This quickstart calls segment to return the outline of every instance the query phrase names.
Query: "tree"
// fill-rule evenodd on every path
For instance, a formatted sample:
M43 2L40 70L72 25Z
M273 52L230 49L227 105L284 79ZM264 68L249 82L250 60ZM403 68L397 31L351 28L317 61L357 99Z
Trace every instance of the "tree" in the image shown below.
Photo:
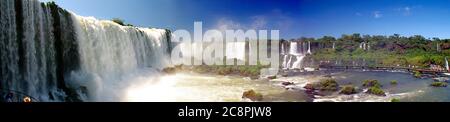
M114 18L110 21L112 21L120 25L125 26L135 26L131 24L126 24L124 20L119 18Z
M124 22L125 21L119 18L113 18L112 21L120 25L125 26Z

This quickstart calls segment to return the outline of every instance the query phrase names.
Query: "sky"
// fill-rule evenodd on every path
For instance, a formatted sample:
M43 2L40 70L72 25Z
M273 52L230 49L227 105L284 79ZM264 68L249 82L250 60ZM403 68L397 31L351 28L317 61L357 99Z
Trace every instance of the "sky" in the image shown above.
M318 38L324 36L330 36L339 37L343 34L349 34L356 33L374 35L386 35L399 34L405 36L422 35L428 38L438 37L439 38L450 38L450 0L53 0L60 6L77 14L83 16L91 16L101 19L105 19L120 18L136 26L145 27L168 28L172 30L183 29L192 30L194 26L194 22L199 21L203 22L203 26L204 30L211 29L241 29L246 30L251 29L280 30L280 34L281 38L288 39L304 37L313 37ZM44 2L52 0L39 0Z

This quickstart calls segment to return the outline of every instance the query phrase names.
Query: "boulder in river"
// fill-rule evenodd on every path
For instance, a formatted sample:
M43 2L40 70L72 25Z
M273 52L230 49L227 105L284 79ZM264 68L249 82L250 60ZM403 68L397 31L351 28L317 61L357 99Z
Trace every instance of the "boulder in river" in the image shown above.
M276 79L278 77L275 75L273 76L269 76L266 78L271 79Z
M175 74L177 70L176 69L175 67L168 67L166 68L165 68L161 71L168 74Z
M382 87L382 85L377 81L379 80L364 80L363 82L363 86L366 87Z
M288 82L284 81L286 82L282 82L282 85L285 86L293 85L296 84L292 82Z
M440 81L436 82L433 82L431 85L431 86L436 87L447 87L448 84L445 82Z
M345 85L347 86L343 86L341 91L338 93L342 94L349 95L357 93L357 91L355 87L356 86L350 85Z
M366 93L375 95L380 96L386 96L385 92L379 87L373 86L369 88Z
M314 85L312 84L307 84L303 87L307 90L315 90Z
M263 99L263 95L254 91L255 90L248 90L250 91L245 91L243 94L242 98L244 99L246 98L251 100L252 101L262 101Z
M339 87L339 85L335 79L326 79L321 81L317 84L315 84L313 85L315 89L318 89L322 91L337 91Z

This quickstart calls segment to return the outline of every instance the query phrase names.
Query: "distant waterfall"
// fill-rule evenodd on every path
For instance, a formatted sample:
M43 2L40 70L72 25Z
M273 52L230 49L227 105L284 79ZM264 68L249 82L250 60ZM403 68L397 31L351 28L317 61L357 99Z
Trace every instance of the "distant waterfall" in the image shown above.
M450 71L450 67L449 64L448 59L449 58L445 57L445 66L447 71Z
M283 58L282 63L283 61L282 65L283 69L298 69L303 68L302 66L303 60L306 56L306 54L311 54L311 44L310 42L304 43L306 42L289 42L287 43L283 43L282 45L282 49L283 49L285 53L282 53Z
M311 42L309 40L308 45L308 52L306 53L311 54L312 54L311 49Z
M363 43L359 43L361 44L359 45L360 49L367 50L365 51L370 50L370 48L371 48L369 44L365 42L361 42Z
M439 52L441 52L441 48L439 43L437 43L436 46L436 50Z
M148 68L157 70L171 64L168 60L170 49L169 43L171 35L169 31L162 29L155 29L128 27L121 26L110 21L102 21L89 17L82 17L69 12L52 3L47 4L41 3L36 0L0 0L0 7L0 45L0 94L3 98L4 93L15 91L28 95L39 101L70 101L87 100L80 95L81 91L85 92L93 89L85 88L91 86L78 87L73 85L82 82L85 78L76 78L86 76L93 76L102 84L115 84L110 80L114 78L121 79L122 75L136 70ZM107 80L103 80L108 77L113 77Z
M336 49L336 44L337 43L333 42L332 49Z

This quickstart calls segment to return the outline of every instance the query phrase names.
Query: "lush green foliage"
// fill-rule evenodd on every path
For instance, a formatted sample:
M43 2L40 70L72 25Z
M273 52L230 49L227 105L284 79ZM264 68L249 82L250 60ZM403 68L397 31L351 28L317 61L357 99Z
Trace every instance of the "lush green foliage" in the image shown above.
M377 81L379 80L364 80L363 82L363 86L366 87L382 87L382 85Z
M386 95L385 92L379 87L373 86L369 88L367 92L367 93L376 95L381 96L385 96Z
M400 100L396 98L394 98L390 101L393 102L400 102Z
M391 85L397 85L398 83L398 81L396 80L392 80L390 81Z
M445 65L444 57L450 56L450 39L443 40L435 38L431 40L420 36L404 37L397 34L390 36L374 36L366 35L362 36L359 34L355 34L351 35L344 35L340 38L337 39L333 37L325 36L325 37L316 39L312 38L300 38L301 41L313 41L317 47L315 52L310 57L316 60L323 61L334 61L347 62L349 64L355 61L364 61L369 66L400 66L405 67L414 66L418 68L422 68L427 67L431 64L441 65L441 66ZM371 45L365 50L359 47L362 42ZM333 43L335 43L335 47L333 50Z
M242 98L247 98L253 101L262 101L263 99L263 95L261 93L257 93L257 92L253 90L248 90L250 91L245 91L242 96Z
M418 71L415 71L414 73L414 77L419 78L422 76L422 73Z
M114 18L110 21L112 21L120 25L125 26L134 26L131 24L125 24L125 21L122 19L118 18Z
M345 85L347 86L343 86L341 92L340 90L340 94L344 94L348 95L357 93L357 91L355 87L356 86L350 85Z
M339 87L339 86L336 80L334 79L326 79L319 82L319 83L314 85L314 88L319 90L326 91L337 91Z
M433 82L431 85L431 86L436 87L447 87L448 84L445 82Z

